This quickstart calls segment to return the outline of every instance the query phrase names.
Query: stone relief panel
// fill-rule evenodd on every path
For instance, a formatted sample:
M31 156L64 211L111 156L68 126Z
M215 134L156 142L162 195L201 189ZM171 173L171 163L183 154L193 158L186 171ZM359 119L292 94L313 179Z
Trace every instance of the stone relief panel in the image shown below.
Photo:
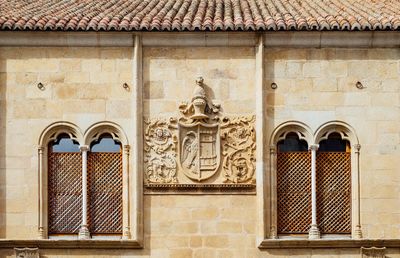
M236 190L250 192L255 192L255 116L224 116L219 105L213 103L207 98L202 79L198 77L191 101L179 105L179 115L175 117L144 118L144 182L147 190L157 191L157 189L170 190L186 190L195 189L225 191Z
M240 117L231 119L225 118L221 126L222 128L223 154L224 157L223 164L225 183L255 183L254 175L255 171L255 151L256 147L255 142L255 131L254 127L255 117Z
M387 257L385 255L386 248L384 247L379 248L377 247L371 247L367 248L365 247L361 247L361 258L383 258Z
M172 121L157 119L152 120L148 119L144 121L145 126L144 137L144 153L145 151L144 159L145 167L144 165L146 183L176 183L178 182L176 174L177 172L176 154L177 137L171 130L174 126Z
M15 253L15 257L18 258L39 258L39 249L37 248L14 248Z
M213 176L217 171L220 165L220 149L219 124L209 124L197 123L186 127L184 124L179 124L179 160L180 170L190 179L200 182Z

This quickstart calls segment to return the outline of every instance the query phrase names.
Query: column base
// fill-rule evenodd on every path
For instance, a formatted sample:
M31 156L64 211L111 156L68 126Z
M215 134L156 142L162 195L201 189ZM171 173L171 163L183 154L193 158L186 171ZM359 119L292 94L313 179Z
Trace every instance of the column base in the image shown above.
M79 239L90 239L90 233L86 225L82 225L79 231L78 238Z
M128 227L126 227L123 231L122 239L127 240L127 239L131 239L131 237L130 228Z
M353 238L356 239L362 239L362 236L361 225L356 225L356 228L355 229Z
M46 233L43 227L39 227L38 232L38 239L47 239Z
M278 239L276 228L277 227L272 226L270 229L270 239Z
M318 228L317 225L313 224L312 224L310 229L309 232L309 236L308 238L312 240L313 239L320 239L320 233Z

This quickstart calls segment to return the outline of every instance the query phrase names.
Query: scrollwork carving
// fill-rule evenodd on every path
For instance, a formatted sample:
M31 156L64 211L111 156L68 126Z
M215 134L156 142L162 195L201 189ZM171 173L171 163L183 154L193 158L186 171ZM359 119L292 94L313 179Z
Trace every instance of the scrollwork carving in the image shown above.
M364 258L383 258L387 257L385 255L386 248L384 247L379 248L377 247L371 247L365 248L367 247L361 247L361 257Z
M39 249L37 248L14 248L15 253L15 257L18 258L39 258Z
M223 165L224 175L226 183L241 183L254 181L255 163L255 151L256 147L255 140L255 130L254 125L255 117L252 116L246 117L226 118L222 119L221 129L222 149L223 147L222 155L224 156Z
M179 106L180 115L176 117L145 119L144 146L145 180L148 189L163 188L184 189L189 185L199 188L206 185L216 186L207 189L235 189L242 188L252 192L255 188L255 130L254 126L255 116L246 116L224 117L219 106L215 104L207 97L202 77L196 79L196 84L191 101Z
M171 130L175 121L171 118L169 121L162 119L156 119L152 120L148 119L145 122L144 144L145 180L149 183L177 183L176 171L177 167L176 158L176 152L177 138Z

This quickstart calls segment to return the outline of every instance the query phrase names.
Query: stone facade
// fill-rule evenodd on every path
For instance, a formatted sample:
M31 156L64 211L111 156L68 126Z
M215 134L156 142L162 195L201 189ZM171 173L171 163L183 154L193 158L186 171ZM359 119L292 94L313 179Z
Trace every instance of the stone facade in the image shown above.
M364 238L398 238L400 228L398 224L400 218L396 210L399 203L398 195L399 191L397 162L399 155L398 147L400 126L399 121L400 116L399 109L400 100L398 80L399 76L399 64L398 59L400 51L391 49L371 49L367 50L353 49L306 49L300 50L270 49L265 56L265 77L268 135L280 124L286 121L295 120L300 121L310 126L313 131L326 122L335 120L344 121L355 129L361 145L360 155L361 215L362 230ZM275 90L271 89L270 85L274 81L279 87ZM359 80L365 88L359 89L355 86ZM390 179L384 182L384 178Z
M2 179L4 190L1 234L6 238L25 238L35 235L37 230L38 210L37 201L30 198L38 196L38 164L37 155L38 137L47 126L57 121L69 121L75 123L84 130L93 124L102 121L109 120L114 121L128 130L131 128L130 121L131 96L122 86L123 82L131 80L132 74L131 49L61 48L1 48L1 100L2 106L1 121L2 125L1 136L2 141L1 160ZM40 81L46 89L41 90L36 86ZM11 144L11 139L18 139L19 144Z
M361 206L360 210L363 239L400 239L400 175L398 167L400 156L400 61L400 50L392 48L329 48L315 49L265 48L264 60L265 147L269 149L269 140L274 129L284 122L295 120L308 125L314 132L324 123L337 120L345 122L354 128L361 144L360 165ZM102 121L111 121L121 126L132 144L139 136L131 134L135 127L134 84L134 51L131 47L0 47L0 239L37 239L39 205L37 199L39 194L37 149L39 136L48 125L58 121L75 123L83 132L92 125ZM205 193L199 195L175 194L171 195L143 194L143 225L144 233L143 250L39 249L42 257L89 257L97 255L111 257L322 257L360 257L360 248L259 249L258 245L263 238L264 217L268 217L268 204L264 213L259 206L268 195L258 190L257 194L222 194L212 195ZM206 91L214 103L219 103L227 115L256 115L256 48L251 46L233 47L226 46L214 47L143 47L143 88L142 117L175 116L179 115L179 103L191 99L196 77L203 76ZM386 248L386 257L400 258L400 248ZM0 257L14 257L14 249L0 249ZM268 181L257 174L257 187L267 187ZM268 173L268 155L265 155L265 174ZM37 87L39 81L45 86L42 90ZM355 87L358 81L363 85L362 89ZM271 83L276 83L277 89L271 89Z

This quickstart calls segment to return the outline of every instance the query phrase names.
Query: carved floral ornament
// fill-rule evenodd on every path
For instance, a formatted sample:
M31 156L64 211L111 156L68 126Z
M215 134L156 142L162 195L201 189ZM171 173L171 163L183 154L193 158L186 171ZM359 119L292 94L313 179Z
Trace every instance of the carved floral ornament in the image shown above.
M202 78L197 78L192 100L179 105L180 116L165 118L145 118L144 139L144 156L145 186L153 188L161 188L172 187L179 188L183 186L190 188L202 187L206 186L210 188L254 189L255 183L255 131L254 126L255 116L241 116L233 117L223 116L219 105L212 103L207 97L204 87Z
M361 247L361 258L383 258L387 257L385 255L386 247L366 247Z
M37 248L14 248L15 253L15 257L18 258L39 258L39 249Z

